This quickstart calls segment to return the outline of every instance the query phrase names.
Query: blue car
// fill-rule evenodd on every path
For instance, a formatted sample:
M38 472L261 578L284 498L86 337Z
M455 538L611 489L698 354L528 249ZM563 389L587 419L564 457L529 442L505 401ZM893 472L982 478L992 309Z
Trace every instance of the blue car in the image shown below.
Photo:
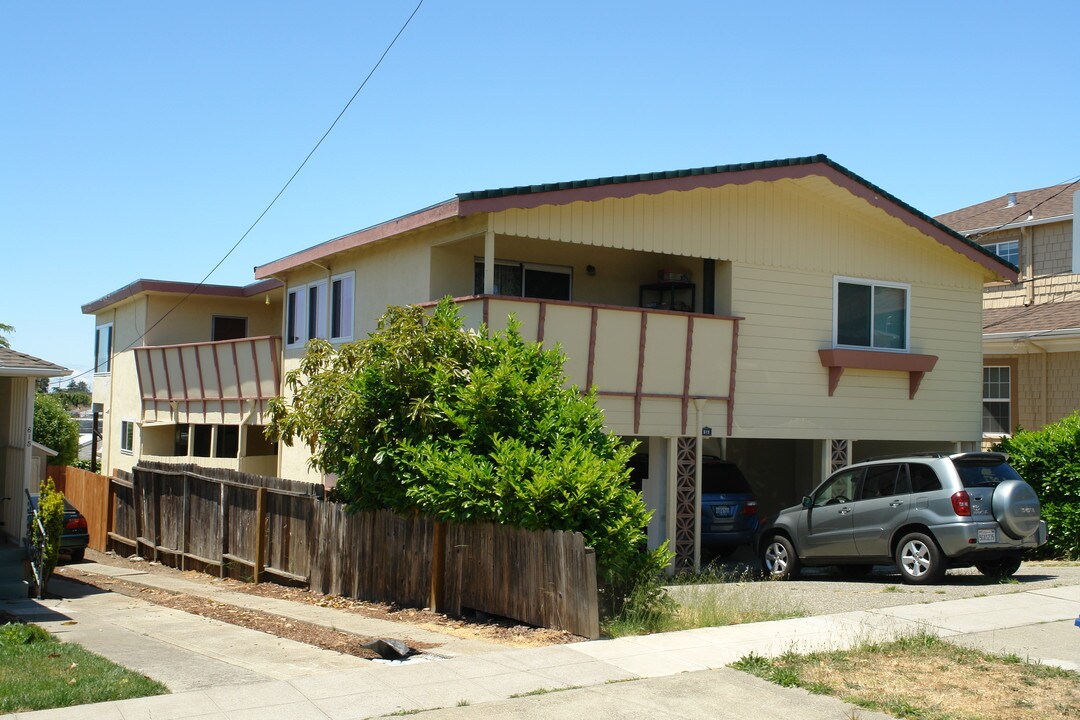
M752 544L759 525L758 502L747 481L735 463L707 455L702 462L701 522L702 547L721 557L726 557L733 553L738 546Z

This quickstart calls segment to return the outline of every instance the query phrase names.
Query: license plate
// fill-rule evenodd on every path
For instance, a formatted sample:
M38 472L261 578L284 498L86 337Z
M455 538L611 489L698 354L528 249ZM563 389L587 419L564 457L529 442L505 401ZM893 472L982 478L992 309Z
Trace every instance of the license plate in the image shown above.
M990 529L978 529L978 543L997 543L997 530L992 528Z
M733 507L729 506L714 506L714 517L731 517L733 514Z

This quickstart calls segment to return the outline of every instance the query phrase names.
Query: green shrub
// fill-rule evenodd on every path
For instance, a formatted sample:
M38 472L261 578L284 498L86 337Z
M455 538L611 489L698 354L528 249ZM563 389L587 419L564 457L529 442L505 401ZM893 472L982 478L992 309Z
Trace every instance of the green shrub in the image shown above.
M38 393L35 398L33 440L59 453L55 458L49 458L48 464L63 466L68 465L77 458L79 440L78 423L69 416L62 403L52 394Z
M1009 453L1010 463L1036 491L1041 501L1043 517L1048 523L1049 538L1042 554L1051 556L1073 558L1080 557L1080 436L1080 411L1036 431L1020 430L1011 437L1003 439L994 449Z
M667 549L647 552L645 532L650 515L639 494L630 487L627 463L634 447L607 432L594 396L565 386L564 355L523 340L513 319L505 333L467 332L453 303L444 299L430 315L419 307L390 307L369 339L335 348L325 341L311 341L299 368L285 377L291 400L273 401L270 431L287 444L300 437L312 449L311 466L339 476L334 496L354 509L390 508L400 512L419 511L442 520L468 523L488 521L526 528L579 531L596 551L599 580L612 607L651 579L667 563Z
M39 486L38 513L44 529L44 536L35 522L31 529L31 542L39 548L41 561L41 572L39 596L43 595L59 558L60 542L63 529L65 507L64 494L56 489L52 479L47 477Z
M31 624L15 623L8 623L0 626L0 647L12 647L52 641L52 638L49 633L39 626Z

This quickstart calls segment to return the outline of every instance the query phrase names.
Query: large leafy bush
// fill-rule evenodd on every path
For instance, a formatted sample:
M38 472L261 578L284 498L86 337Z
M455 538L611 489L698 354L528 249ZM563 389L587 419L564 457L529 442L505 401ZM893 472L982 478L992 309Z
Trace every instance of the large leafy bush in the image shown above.
M649 515L639 495L630 487L626 463L634 448L604 430L603 417L592 394L582 396L576 388L564 388L563 354L523 341L514 322L504 333L466 331L454 305L445 299L430 314L417 307L391 307L370 338L335 349L324 341L311 341L299 368L285 377L291 400L273 401L271 432L288 444L298 437L310 446L312 467L339 476L335 496L355 509L390 508L404 513L417 510L442 520L460 522L491 521L525 528L580 531L596 552L601 584L616 597L625 596L634 585L651 578L667 563L666 549L648 553L644 537Z
M35 399L33 437L36 442L56 451L58 455L54 458L49 458L48 464L64 466L71 464L77 457L79 440L78 423L69 416L63 404L52 394L38 393Z
M1042 507L1042 514L1048 525L1049 537L1045 553L1060 557L1080 558L1080 412L1075 412L1066 418L1035 431L1019 431L1011 437L1003 439L995 448L1009 454L1011 466L1037 491Z

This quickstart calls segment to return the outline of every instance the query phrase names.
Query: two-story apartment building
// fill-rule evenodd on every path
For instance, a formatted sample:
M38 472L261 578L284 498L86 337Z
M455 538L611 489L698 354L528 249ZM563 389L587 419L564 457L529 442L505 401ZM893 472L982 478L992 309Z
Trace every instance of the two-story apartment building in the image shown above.
M992 283L984 289L983 344L984 357L983 402L983 435L987 446L1020 427L1033 430L1080 410L1080 228L1073 222L1080 202L1079 184L1073 183L1008 194L939 216L938 220L1018 266L1020 270L1017 281Z
M711 454L735 460L751 480L765 511L795 502L832 468L869 455L918 449L975 447L981 437L981 295L985 282L1015 280L1013 266L823 156L473 192L256 267L256 278L284 285L277 328L282 340L279 374L296 367L311 336L345 342L371 333L387 305L425 303L452 296L470 326L504 327L511 312L521 321L524 337L564 348L570 384L596 388L610 431L641 440L649 468L643 496L655 513L649 542L670 540L682 563L693 564L698 553L701 458ZM157 390L148 390L148 363L155 362L154 389L168 361L148 341L132 360L141 388L143 426L182 420L183 399L170 389L167 411ZM307 466L308 451L298 445L277 448L276 475L322 481ZM107 298L83 310L108 309Z

